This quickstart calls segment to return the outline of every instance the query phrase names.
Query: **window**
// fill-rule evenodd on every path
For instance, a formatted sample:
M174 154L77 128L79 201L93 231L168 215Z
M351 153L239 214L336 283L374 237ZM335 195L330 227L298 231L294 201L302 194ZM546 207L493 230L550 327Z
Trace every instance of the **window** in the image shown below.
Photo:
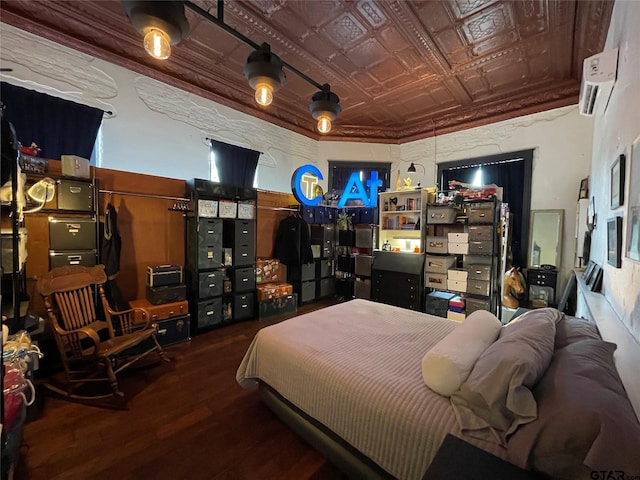
M210 149L210 180L214 182L218 182L219 184L219 176L217 167L216 162L215 153L214 149Z
M364 183L370 176L371 172L377 171L379 180L382 180L382 184L379 188L379 191L384 191L390 186L390 177L391 163L381 162L331 161L330 159L329 164L328 186L329 192L333 192L338 194L342 194L344 188L353 172L357 172Z

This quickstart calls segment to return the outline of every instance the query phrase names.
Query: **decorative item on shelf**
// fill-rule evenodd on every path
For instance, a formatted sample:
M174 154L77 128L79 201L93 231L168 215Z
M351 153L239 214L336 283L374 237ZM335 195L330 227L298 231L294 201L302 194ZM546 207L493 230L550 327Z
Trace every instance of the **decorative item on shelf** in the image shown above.
M351 226L352 222L351 216L345 212L342 212L337 215L336 223L338 230L349 230Z
M29 147L25 146L21 146L20 149L21 153L27 155L35 157L43 150L34 142L33 141Z
M24 154L20 154L19 163L22 172L29 173L37 173L42 174L47 173L48 164L47 160Z
M512 267L505 273L504 278L503 288L502 305L509 308L519 308L519 297L525 293L525 282L524 277L520 271L520 268Z

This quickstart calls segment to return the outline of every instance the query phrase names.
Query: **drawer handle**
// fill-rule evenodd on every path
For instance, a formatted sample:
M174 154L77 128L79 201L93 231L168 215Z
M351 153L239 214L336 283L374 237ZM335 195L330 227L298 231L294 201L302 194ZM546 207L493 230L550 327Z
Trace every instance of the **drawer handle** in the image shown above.
M82 189L81 187L70 186L69 188L69 192L75 194L79 193L83 190Z
M208 316L214 315L214 311L207 311L206 314Z
M212 288L216 286L216 284L214 283L210 284L209 283L209 288Z
M247 253L243 253L242 255L243 257L247 257L249 255Z
M248 234L248 230L243 230L242 233L244 234Z
M216 232L213 230L209 230L208 229L207 234L213 234Z
M477 270L476 269L475 274L479 275L483 273L482 272L481 270Z
M169 311L169 316L172 316L176 313L174 311Z
M66 227L69 233L78 233L81 227L81 225L79 224L67 224Z
M73 255L67 257L69 264L74 265L75 265L79 264L82 258L80 255Z
M246 282L250 279L247 278L244 278L243 277L242 282Z
M165 328L163 329L157 329L156 333L159 335L163 335L167 333L167 329Z
M241 308L247 308L248 306L248 304L245 304L241 305Z
M209 278L213 278L217 275L214 273L212 273L206 276Z
M156 319L158 318L157 314L153 314L151 317L152 319Z

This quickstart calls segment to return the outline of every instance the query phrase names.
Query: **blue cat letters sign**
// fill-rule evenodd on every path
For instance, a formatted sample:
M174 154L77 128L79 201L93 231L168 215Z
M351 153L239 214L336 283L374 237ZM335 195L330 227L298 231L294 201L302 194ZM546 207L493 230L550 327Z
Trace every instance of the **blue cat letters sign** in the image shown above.
M291 180L292 193L298 202L308 206L317 206L322 200L322 196L314 196L315 187L323 177L319 169L313 165L308 164L302 166L295 170ZM357 172L353 172L349 178L337 206L343 208L348 200L358 200L362 202L364 206L374 208L377 204L378 188L382 185L382 181L378 177L377 171L372 171L369 179L365 182L367 187L369 187L369 192L365 187Z

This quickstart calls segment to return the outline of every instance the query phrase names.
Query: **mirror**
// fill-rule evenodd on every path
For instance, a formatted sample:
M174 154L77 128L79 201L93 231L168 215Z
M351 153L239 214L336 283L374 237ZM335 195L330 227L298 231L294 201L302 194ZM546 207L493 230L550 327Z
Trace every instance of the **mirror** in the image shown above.
M528 267L540 267L544 265L550 265L560 269L562 245L564 210L532 210L531 215L530 236L529 240Z

